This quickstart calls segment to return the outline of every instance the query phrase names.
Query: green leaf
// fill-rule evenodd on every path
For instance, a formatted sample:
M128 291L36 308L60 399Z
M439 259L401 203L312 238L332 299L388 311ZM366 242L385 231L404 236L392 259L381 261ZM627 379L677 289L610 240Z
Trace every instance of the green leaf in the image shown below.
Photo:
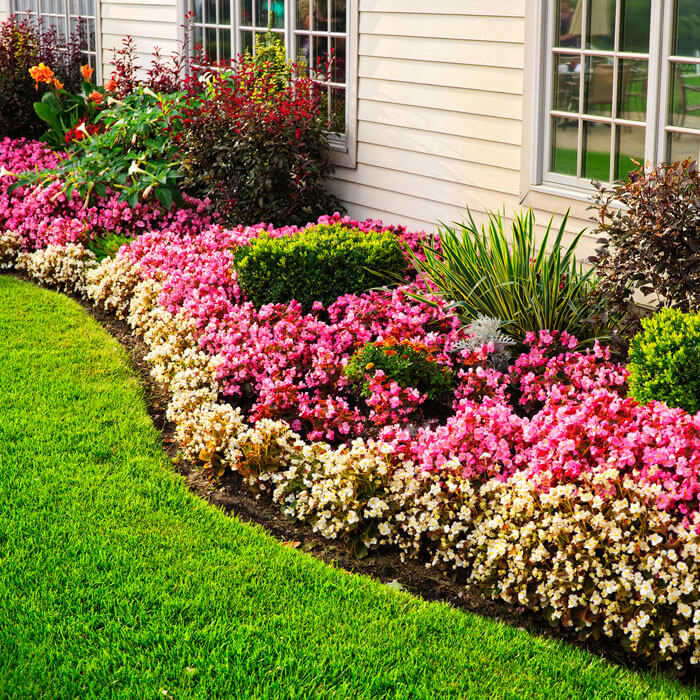
M165 209L170 210L173 202L173 198L171 190L166 188L158 187L155 191L156 196L158 200Z

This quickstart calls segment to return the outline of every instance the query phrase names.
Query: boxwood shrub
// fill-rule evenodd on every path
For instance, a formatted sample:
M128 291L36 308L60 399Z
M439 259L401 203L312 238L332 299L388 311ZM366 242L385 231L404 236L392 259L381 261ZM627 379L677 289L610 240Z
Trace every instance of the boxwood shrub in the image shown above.
M295 234L276 238L264 233L250 244L238 250L234 259L239 284L251 301L257 306L269 303L286 303L294 299L301 303L305 311L309 311L315 301L320 301L325 307L341 296L350 293L359 293L386 282L388 276L402 273L407 269L407 263L396 235L388 231L366 232L337 224L321 224L304 229Z
M693 414L700 409L700 314L683 313L676 309L663 309L650 318L642 319L643 330L634 337L630 345L630 380L630 395L642 403L646 403L653 399L666 402L670 406L683 408Z

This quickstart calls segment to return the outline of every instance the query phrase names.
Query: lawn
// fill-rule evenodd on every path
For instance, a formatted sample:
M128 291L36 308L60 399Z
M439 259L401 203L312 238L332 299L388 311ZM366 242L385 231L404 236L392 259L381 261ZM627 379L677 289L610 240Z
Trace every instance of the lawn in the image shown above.
M72 300L11 278L0 276L0 385L3 393L0 430L0 697L128 697L151 698L222 697L259 698L365 697L554 698L697 698L693 691L664 678L632 673L558 642L534 638L523 632L439 605L422 602L405 593L329 567L216 510L189 493L160 451L159 439L147 416L140 387L121 348Z

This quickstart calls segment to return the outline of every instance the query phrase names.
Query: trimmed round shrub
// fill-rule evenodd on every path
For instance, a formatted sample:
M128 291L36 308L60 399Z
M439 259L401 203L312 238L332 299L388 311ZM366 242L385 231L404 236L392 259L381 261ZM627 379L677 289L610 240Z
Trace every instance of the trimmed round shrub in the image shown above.
M676 309L665 309L642 321L643 330L633 338L630 348L629 381L630 395L643 404L652 400L665 401L669 406L682 408L693 414L700 409L700 314L683 313Z
M277 237L264 233L236 252L234 262L239 284L249 299L258 307L268 303L287 303L294 299L301 303L305 311L309 311L317 300L327 307L342 295L360 293L385 282L387 276L399 274L406 270L407 264L397 237L391 231L369 232L348 228L339 223L327 225L321 224L304 229L292 235Z
M403 388L415 388L432 400L443 400L449 396L453 389L453 375L450 368L437 362L435 356L437 350L416 342L401 342L392 337L384 340L366 344L354 353L345 368L345 373L352 383L358 385L363 396L370 397L372 393L370 379L380 370L389 378Z

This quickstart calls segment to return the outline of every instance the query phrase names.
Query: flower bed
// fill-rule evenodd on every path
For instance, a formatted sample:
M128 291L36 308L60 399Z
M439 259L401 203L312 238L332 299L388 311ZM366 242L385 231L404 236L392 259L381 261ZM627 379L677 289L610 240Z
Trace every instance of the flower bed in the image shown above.
M297 302L254 307L239 287L233 264L236 251L266 230L272 237L299 235L299 228L255 226L227 230L204 219L196 209L153 214L145 233L100 264L81 246L82 237L52 238L61 211L73 212L66 220L80 221L79 201L61 202L40 191L25 199L4 193L0 201L6 232L0 239L0 259L43 281L76 290L126 320L147 342L154 376L172 392L168 412L184 454L214 475L237 470L250 486L277 500L285 514L306 522L328 538L344 538L357 554L387 544L438 567L458 570L465 581L479 584L495 597L542 612L555 622L578 630L583 637L608 635L646 659L698 663L700 630L699 504L700 418L656 402L642 406L626 395L627 370L611 361L607 349L597 344L585 352L575 352L576 340L564 334L528 335L527 348L504 372L495 368L493 344L471 349L458 319L436 298L418 302L410 295L428 290L411 278L393 288L346 295L326 307L318 303L306 314ZM365 365L371 397L366 400L344 371L357 351L370 343L394 353L402 344L418 349L454 377L454 397L442 413L431 409L426 392L400 385L383 370ZM358 222L336 216L322 218L321 223L342 223L366 231L389 230L418 253L421 236L374 221ZM10 172L34 157L50 158L37 145L4 143L0 154ZM118 207L116 215L96 209L83 236L103 228L106 216L129 228Z

